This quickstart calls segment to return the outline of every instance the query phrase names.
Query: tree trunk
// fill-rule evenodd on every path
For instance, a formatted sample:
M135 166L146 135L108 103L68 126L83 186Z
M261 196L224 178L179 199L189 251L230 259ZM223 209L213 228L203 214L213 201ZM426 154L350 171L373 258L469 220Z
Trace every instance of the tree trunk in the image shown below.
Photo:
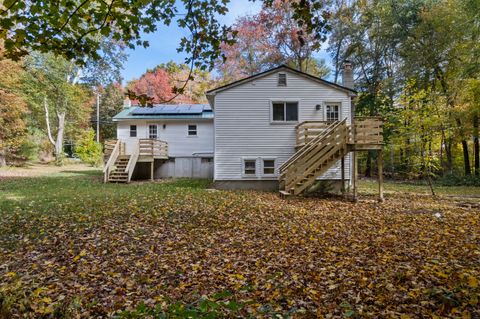
M5 149L0 149L0 167L8 165L6 163L6 153Z
M49 140L54 147L55 147L55 142L52 136L52 134L50 124L49 113L47 101L46 95L44 98L44 106L45 116L47 131L47 135Z
M446 168L449 174L451 174L453 169L453 163L452 146L452 142L451 138L448 138L445 142L445 152L447 160L446 163Z
M57 113L58 123L58 127L57 136L55 144L55 154L57 158L63 153L63 141L65 122L65 112L61 112L63 113Z
M468 144L466 140L461 140L463 152L464 162L465 175L467 176L471 175L470 159L469 157Z
M371 177L372 173L372 160L371 155L369 150L367 153L366 164L365 173L365 177Z
M475 175L480 175L480 155L479 134L479 119L478 115L474 115L473 119L473 123L474 147L474 163Z

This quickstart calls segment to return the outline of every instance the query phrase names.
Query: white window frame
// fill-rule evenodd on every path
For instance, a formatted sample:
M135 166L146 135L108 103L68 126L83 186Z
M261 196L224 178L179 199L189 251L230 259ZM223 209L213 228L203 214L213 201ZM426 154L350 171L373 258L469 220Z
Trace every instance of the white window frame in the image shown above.
M242 157L241 160L241 166L242 172L241 170L242 176L242 177L249 178L258 178L258 173L259 173L258 169L259 167L258 162L258 158L252 157ZM245 162L247 161L254 161L255 163L255 173L253 174L246 174L245 171L245 167L246 169Z
M328 121L327 114L327 107L328 105L332 106L334 105L338 106L338 121L340 121L343 119L342 116L342 103L337 101L325 101L324 104L324 120L327 121Z
M276 176L277 174L277 158L275 157L262 157L260 158L261 162L261 175L264 176L269 177ZM264 161L273 161L273 173L270 174L266 173L265 172L265 168Z
M196 124L187 124L187 137L197 137L198 135L198 125ZM193 130L190 129L190 126L195 126L195 129ZM190 132L195 132L195 134L190 134Z
M270 100L270 123L273 124L282 124L286 125L293 124L297 124L299 123L300 113L300 100L298 99L276 99L274 100ZM297 103L297 120L293 121L287 121L286 118L286 104L289 103ZM284 105L284 116L285 120L282 121L274 120L273 113L273 104L277 104L275 103L283 103Z
M138 125L134 124L130 124L132 125L129 125L129 136L130 138L134 138L138 137ZM135 127L135 136L132 136L132 127Z
M157 139L159 138L159 134L158 125L154 123L149 123L147 124L148 126L148 132L147 130L148 138L151 139ZM151 129L151 127L155 127L155 137L151 137L150 127Z

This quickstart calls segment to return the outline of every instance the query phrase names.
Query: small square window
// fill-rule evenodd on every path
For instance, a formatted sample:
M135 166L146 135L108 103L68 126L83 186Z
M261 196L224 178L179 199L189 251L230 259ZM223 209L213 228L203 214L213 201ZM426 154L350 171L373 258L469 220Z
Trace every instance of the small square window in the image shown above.
M287 78L285 73L279 73L278 76L278 86L287 86Z
M137 126L135 125L130 125L130 137L137 137Z
M263 162L263 174L268 175L275 174L275 160L268 160L264 159Z
M244 160L244 173L245 175L249 175L251 176L256 175L256 160L252 159L253 160Z
M188 136L197 136L197 125L188 125Z
M149 125L149 138L152 139L157 139L158 135L157 126L158 125L153 124Z

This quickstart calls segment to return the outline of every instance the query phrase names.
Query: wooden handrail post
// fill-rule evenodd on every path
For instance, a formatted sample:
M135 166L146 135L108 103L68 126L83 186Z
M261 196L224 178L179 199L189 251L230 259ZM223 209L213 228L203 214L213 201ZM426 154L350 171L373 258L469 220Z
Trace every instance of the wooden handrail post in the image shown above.
M341 192L343 196L345 193L345 158L346 157L342 156L341 161Z
M352 184L353 190L353 201L356 202L357 202L357 195L358 197L357 188L358 169L358 166L356 153L355 149L352 153L353 169L353 180Z
M379 194L379 202L384 202L383 185L383 154L382 149L380 149L378 150L377 159L378 172Z

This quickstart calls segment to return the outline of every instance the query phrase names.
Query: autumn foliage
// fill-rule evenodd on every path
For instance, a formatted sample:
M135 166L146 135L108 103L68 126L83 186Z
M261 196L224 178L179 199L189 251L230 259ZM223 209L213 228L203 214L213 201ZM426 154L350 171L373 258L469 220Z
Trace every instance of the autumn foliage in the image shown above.
M215 317L374 318L479 318L480 268L479 262L480 205L470 202L406 194L388 198L384 205L365 197L357 204L337 199L300 198L283 200L273 193L218 191L205 190L206 182L186 181L141 184L126 188L122 185L104 185L90 177L28 179L5 181L0 188L0 235L0 296L4 317L109 317L123 312L125 318L139 318L129 314L175 313L179 317Z

